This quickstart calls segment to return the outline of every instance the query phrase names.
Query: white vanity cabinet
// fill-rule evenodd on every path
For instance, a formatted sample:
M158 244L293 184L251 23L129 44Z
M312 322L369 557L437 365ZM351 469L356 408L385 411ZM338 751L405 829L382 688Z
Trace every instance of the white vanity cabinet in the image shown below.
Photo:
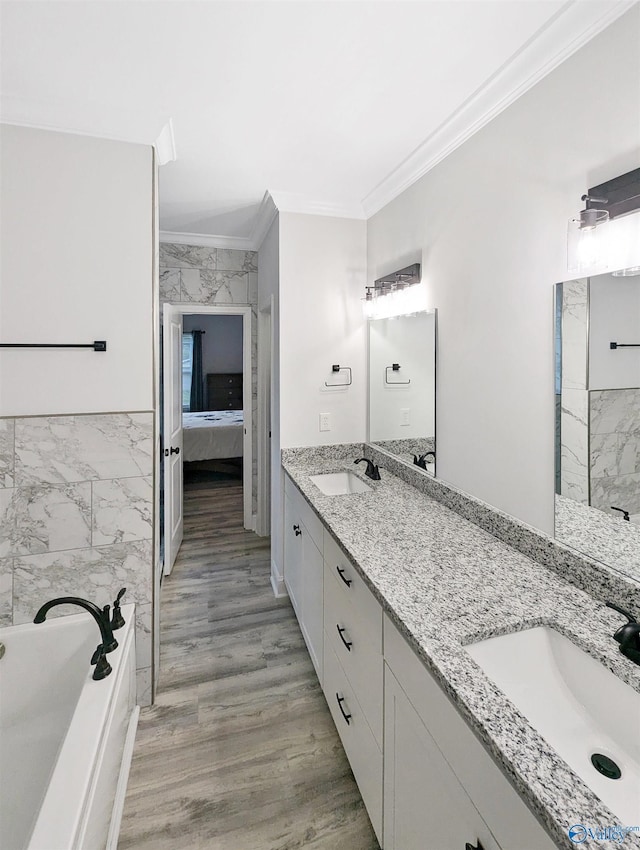
M284 506L284 580L319 680L323 682L323 530L323 524L289 478L285 474Z
M493 761L432 676L386 615L384 619L385 682L384 752L385 756L384 797L384 850L464 850L466 844L486 850L554 850L555 845Z
M331 536L325 530L324 541L324 653L325 665L324 692L378 840L382 842L383 740L383 692L382 609L358 572L344 555Z

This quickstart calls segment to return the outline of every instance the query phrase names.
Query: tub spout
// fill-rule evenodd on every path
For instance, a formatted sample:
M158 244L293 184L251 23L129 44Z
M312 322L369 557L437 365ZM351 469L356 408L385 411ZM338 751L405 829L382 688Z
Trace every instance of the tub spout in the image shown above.
M90 613L96 622L100 630L103 652L106 654L116 649L118 645L117 641L114 637L109 619L109 605L105 606L103 610L93 603L77 597L60 597L49 601L42 605L36 614L34 619L34 623L41 623L45 621L48 611L56 605L67 604L77 605Z

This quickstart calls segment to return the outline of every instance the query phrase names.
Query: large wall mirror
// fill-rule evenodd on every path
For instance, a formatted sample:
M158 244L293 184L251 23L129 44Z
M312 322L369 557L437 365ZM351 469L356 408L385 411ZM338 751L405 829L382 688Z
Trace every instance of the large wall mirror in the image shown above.
M556 425L555 532L559 540L640 582L640 274L630 275L611 273L556 284L556 361L555 365Z
M369 442L434 476L436 466L435 415L436 310L396 317L369 321Z

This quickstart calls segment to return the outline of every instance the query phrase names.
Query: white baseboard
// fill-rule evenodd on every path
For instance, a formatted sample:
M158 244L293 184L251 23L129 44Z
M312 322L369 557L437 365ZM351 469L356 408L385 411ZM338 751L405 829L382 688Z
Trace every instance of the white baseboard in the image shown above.
M279 598L288 596L283 576L279 572L276 563L272 559L271 564L271 576L270 578L273 591L275 597Z

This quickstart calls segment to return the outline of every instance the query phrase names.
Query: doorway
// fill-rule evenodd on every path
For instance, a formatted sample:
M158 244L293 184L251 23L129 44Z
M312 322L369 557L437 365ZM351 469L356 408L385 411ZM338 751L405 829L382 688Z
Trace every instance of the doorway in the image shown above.
M196 479L223 479L234 474L241 476L243 495L243 526L250 531L256 527L253 512L253 438L251 331L252 315L250 306L207 306L191 304L165 304L163 308L163 407L162 428L163 440L161 480L164 486L161 523L163 529L164 575L170 574L182 541L184 500L184 474ZM216 329L210 322L216 318L222 321ZM212 337L222 335L223 345Z

